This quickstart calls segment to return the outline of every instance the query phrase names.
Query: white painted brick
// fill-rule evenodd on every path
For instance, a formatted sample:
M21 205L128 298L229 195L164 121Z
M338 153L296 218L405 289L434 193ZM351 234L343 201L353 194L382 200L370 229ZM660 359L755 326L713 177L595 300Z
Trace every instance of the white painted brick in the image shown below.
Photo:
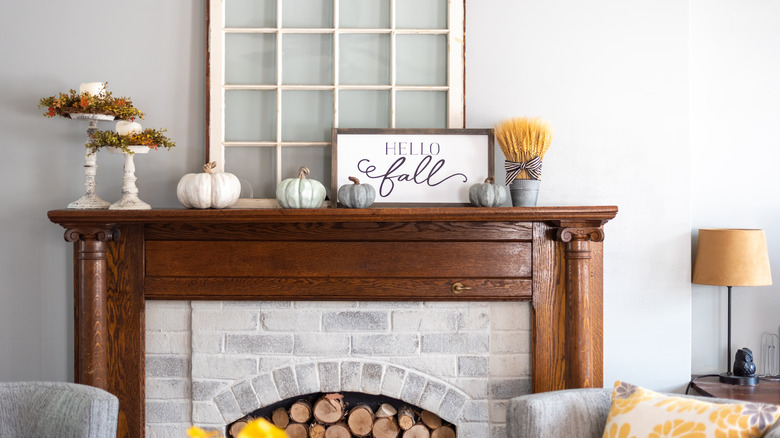
M295 373L301 395L319 392L319 387L320 387L316 365L312 362L307 364L295 365Z
M531 336L530 332L495 332L491 334L491 347L490 352L493 354L505 354L530 353L531 343Z
M438 412L437 411L442 402L447 389L443 383L431 380L428 380L425 388L422 393L418 406L423 409L434 412Z
M464 408L463 421L470 422L487 422L492 414L489 414L489 402L486 400L467 401Z
M178 400L172 401L147 401L145 409L147 423L182 423L191 422L190 413L190 402Z
M490 407L489 411L491 423L505 423L507 419L507 412L509 401L507 400L498 400L490 402Z
M392 330L395 332L418 332L422 331L431 332L456 331L460 313L456 310L452 309L442 310L421 309L419 310L401 310L392 312Z
M335 392L340 390L340 364L337 362L321 362L317 365L320 384L320 392Z
M260 325L261 329L266 331L297 332L320 331L322 316L320 310L294 309L275 309L273 310L264 310L259 313Z
M251 383L251 381L244 380L230 387L233 393L243 416L257 409L260 404L259 400Z
M516 301L514 302L497 302L491 303L490 312L490 324L493 331L531 331L531 307L530 302L524 302Z
M241 417L242 413L238 404L232 391L228 390L217 395L214 400L217 407L225 422L230 422Z
M260 407L268 406L281 400L281 398L277 390L275 382L274 382L271 374L262 374L252 380L252 385L260 402Z
M362 363L354 361L343 361L340 366L341 372L341 391L350 391L359 392L361 389L361 383Z
M225 351L230 354L256 354L260 355L271 354L292 354L293 350L293 334L227 334L225 344Z
M488 398L489 390L489 384L488 379L480 378L457 378L455 379L447 379L447 382L458 388L468 395L471 398L475 400L484 400Z
M459 437L474 438L491 438L489 435L489 427L488 423L476 422L471 422L467 423L462 423L458 424L457 429L457 433Z
M146 377L158 377L162 378L169 377L189 378L189 357L168 355L147 355L145 359Z
M221 310L225 307L226 301L205 301L198 300L194 301L191 301L190 304L193 310Z
M507 429L505 424L492 424L490 427L490 437L493 438L506 438L508 437L507 433Z
M174 424L151 424L147 423L145 426L145 438L160 438L183 437L187 436L186 430L192 425L188 423Z
M159 332L154 331L146 333L145 345L146 353L153 354L170 354L189 355L190 349L190 337L189 332Z
M487 307L470 307L460 312L458 326L460 330L476 331L481 330L490 330L490 309Z
M260 310L266 309L287 308L292 308L292 301L224 301L224 308L238 308Z
M323 311L323 327L325 331L330 332L346 331L350 332L357 331L384 331L389 330L389 311L354 310L347 311Z
M193 310L192 319L192 325L193 331L205 330L214 331L255 331L258 327L258 322L259 318L257 312L251 310L232 308L223 310Z
M424 373L441 378L450 377L455 377L457 374L457 366L456 357L451 355L426 355L422 356L411 356L394 358L393 362Z
M414 405L418 405L423 390L428 381L428 378L421 374L414 372L408 372L400 394L400 399Z
M190 399L190 385L188 379L153 378L147 378L145 381L145 394L147 399Z
M502 355L496 355L490 355L490 375L493 377L525 377L530 376L530 354Z
M369 394L380 394L382 378L383 378L384 368L382 365L375 363L364 363L362 368L361 385L361 392Z
M341 334L335 333L331 334L319 333L300 333L294 335L294 354L297 356L321 356L325 355L330 356L337 355L346 356L350 350L350 342L348 334Z
M461 417L466 403L468 399L467 395L463 393L450 388L447 391L441 403L439 410L439 416L444 419L450 422L457 422Z
M192 410L193 424L219 424L223 422L222 415L214 404L210 402L193 402ZM187 435L182 435L183 437Z
M191 347L193 353L208 354L219 354L224 352L225 335L221 332L200 331L192 333Z
M411 334L356 334L352 336L352 352L357 355L388 356L410 355L418 353L420 344L419 335Z
M357 303L360 308L371 309L389 309L404 308L418 308L423 307L423 303L421 302L395 301L397 302L373 301L362 301Z
M406 375L406 371L405 369L390 365L387 368L385 372L381 387L381 394L396 398L398 398L403 387L403 385Z
M147 301L147 305L145 309L146 328L146 332L163 331L186 332L190 330L190 324L191 312L188 305L184 307L155 306L153 301Z
M291 361L291 357L287 356L263 356L258 358L259 362L258 367L258 373L268 373L278 368L289 365Z
M296 396L300 394L293 367L287 367L279 369L273 371L273 379L280 397L283 399Z
M357 307L357 302L326 301L295 301L293 305L295 309L296 308L307 308L322 309L329 308L334 309L353 308Z
M458 376L467 377L487 377L489 374L489 361L488 356L462 356L457 358L458 364Z
M489 352L489 335L486 333L474 332L476 333L448 333L444 334L434 333L427 333L422 336L422 345L421 352L426 353L474 354L485 353Z
M252 375L257 374L257 359L251 357L229 356L195 355L192 360L192 375L194 379L228 379L237 380Z
M210 401L218 394L228 389L229 385L225 381L203 380L193 379L192 386L192 396L194 401Z
M520 378L518 379L491 379L490 385L491 389L491 398L494 400L506 400L515 397L532 393L531 392L531 378Z

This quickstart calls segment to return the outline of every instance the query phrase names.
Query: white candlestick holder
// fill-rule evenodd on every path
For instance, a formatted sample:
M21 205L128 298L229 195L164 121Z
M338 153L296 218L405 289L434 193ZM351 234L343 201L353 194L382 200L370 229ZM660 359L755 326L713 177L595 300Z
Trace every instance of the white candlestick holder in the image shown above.
M145 154L149 152L149 147L140 145L127 146L132 153L126 152L120 148L109 148L110 152L116 154L124 154L125 160L122 193L121 199L109 206L109 210L147 210L152 208L149 204L139 199L135 173L134 154Z
M101 199L96 194L97 154L85 148L85 162L84 166L85 182L85 194L79 199L68 204L68 208L73 209L105 209L109 207L110 203ZM88 136L97 130L97 121L109 121L114 119L114 116L101 114L80 114L72 113L69 118L76 120L87 120L89 123L87 130Z

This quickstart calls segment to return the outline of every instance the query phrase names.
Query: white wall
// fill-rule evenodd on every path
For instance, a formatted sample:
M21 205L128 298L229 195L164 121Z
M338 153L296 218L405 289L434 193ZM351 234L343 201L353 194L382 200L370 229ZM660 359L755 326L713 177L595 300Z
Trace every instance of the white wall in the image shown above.
M615 204L621 208L617 218L606 226L605 293L605 385L619 378L661 390L681 388L691 371L690 229L702 226L759 226L767 228L774 252L778 250L778 233L772 233L771 220L777 209L768 175L774 139L769 130L778 111L777 56L772 57L779 26L769 27L769 18L780 16L776 5L767 0L744 6L722 0L717 2L666 0L656 2L471 0L467 2L467 126L484 128L505 117L535 115L547 118L556 125L556 136L545 163L540 205ZM205 151L205 0L139 0L129 4L91 0L68 1L0 2L0 144L5 155L0 220L0 380L46 379L69 380L72 375L72 273L70 245L62 241L62 230L45 219L46 210L63 207L82 194L81 155L85 126L65 119L45 120L36 108L38 99L87 81L107 80L116 94L127 94L147 115L144 126L165 127L178 146L170 151L157 151L136 160L141 197L155 207L176 207L175 186L181 174L197 170ZM721 326L714 307L696 288L694 372L718 362L704 333ZM746 136L743 146L757 149L746 160L746 193L716 186L727 165L724 149ZM739 309L745 331L770 329L778 302L764 289L743 291L755 298ZM100 153L98 193L109 201L119 197L121 158ZM749 135L735 125L722 123L727 116L751 127ZM724 60L713 50L722 51L741 63L723 67ZM752 327L746 313L768 312Z
M739 2L724 0L693 0L691 27L691 110L691 148L692 228L694 233L700 228L762 228L766 231L775 285L766 287L739 287L733 289L733 306L732 349L750 347L758 359L762 359L760 340L763 333L777 333L780 325L780 209L776 178L780 144L777 128L780 117L780 3L770 0ZM725 287L693 285L693 371L701 373L726 371L727 303Z

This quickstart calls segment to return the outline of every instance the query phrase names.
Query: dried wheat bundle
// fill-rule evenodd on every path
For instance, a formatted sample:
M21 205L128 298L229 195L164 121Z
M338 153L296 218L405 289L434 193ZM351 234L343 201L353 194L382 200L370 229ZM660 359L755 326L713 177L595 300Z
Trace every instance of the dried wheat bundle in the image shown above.
M500 122L495 127L495 137L507 160L506 166L508 171L507 185L514 179L540 179L541 171L541 162L552 141L552 128L548 122L539 118L518 117Z

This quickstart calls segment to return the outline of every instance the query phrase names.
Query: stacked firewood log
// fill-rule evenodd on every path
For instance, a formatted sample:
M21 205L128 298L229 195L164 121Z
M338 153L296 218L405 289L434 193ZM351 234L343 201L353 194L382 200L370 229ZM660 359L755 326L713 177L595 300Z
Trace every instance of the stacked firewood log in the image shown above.
M456 438L455 426L445 422L437 415L429 411L416 409L402 404L397 408L386 402L374 407L361 403L349 407L344 401L343 394L333 393L323 395L312 400L300 399L285 407L279 407L272 411L268 420L285 431L289 438L343 438L362 437L385 438ZM229 431L230 437L236 437L241 429L251 420L253 416L248 416L232 424Z

